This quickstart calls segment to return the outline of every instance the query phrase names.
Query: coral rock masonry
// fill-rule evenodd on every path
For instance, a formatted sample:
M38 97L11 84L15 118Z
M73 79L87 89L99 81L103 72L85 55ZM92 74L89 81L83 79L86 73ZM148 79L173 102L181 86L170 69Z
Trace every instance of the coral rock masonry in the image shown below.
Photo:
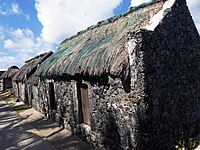
M102 21L70 38L63 41L57 51L42 62L37 68L35 73L31 72L31 76L27 82L37 83L33 87L29 88L28 98L33 107L49 118L54 120L81 138L102 149L131 149L152 150L163 149L168 150L175 149L175 145L178 140L184 140L198 135L200 130L200 66L199 56L200 44L200 38L189 11L185 0L156 0L152 2L132 9L128 13Z
M0 91L5 91L7 89L13 88L12 78L19 70L20 69L16 66L12 66L8 68L8 70L3 73L0 77Z

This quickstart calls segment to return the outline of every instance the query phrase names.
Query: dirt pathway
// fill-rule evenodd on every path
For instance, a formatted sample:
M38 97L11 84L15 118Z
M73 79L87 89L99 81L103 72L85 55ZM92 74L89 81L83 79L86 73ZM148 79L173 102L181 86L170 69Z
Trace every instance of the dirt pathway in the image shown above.
M70 150L87 150L92 149L87 144L75 136L72 136L70 132L60 127L55 123L52 123L51 121L43 119L43 116L32 108L23 111L19 113L19 114L14 111L13 110L12 106L7 105L4 101L0 101L0 150L8 150L19 149L26 150L24 149L33 150L53 150L60 149L65 150L63 149ZM17 105L21 105L20 102L19 104L15 104Z

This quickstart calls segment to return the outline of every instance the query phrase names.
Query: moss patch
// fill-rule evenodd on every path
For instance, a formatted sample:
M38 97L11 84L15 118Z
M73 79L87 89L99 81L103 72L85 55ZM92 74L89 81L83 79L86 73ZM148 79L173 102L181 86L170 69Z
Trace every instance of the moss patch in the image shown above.
M14 112L15 111L18 113L22 112L30 108L30 107L27 106L23 104L19 105L14 106L16 105L14 104L18 104L16 102L16 97L15 97L12 89L8 89L8 90L1 92L0 93L0 102L1 100L4 101L9 105L10 105Z
M6 102L6 103L10 103L8 102L15 100L14 93L13 95L13 90L12 89L8 89L8 90L1 92L0 93L0 100L2 100Z
M197 148L200 143L200 141L198 139L190 138L186 140L180 140L178 141L176 146L176 150L193 150Z

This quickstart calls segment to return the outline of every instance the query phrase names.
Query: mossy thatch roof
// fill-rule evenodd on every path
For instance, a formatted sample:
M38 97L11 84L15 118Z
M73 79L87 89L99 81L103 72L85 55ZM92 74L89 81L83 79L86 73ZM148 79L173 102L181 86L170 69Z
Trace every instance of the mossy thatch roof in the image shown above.
M37 66L41 63L51 55L54 53L52 52L48 52L41 54L25 62L25 64L21 67L23 68L20 68L19 72L14 76L12 80L15 81L26 82L30 76L34 73L37 68Z
M7 78L12 78L19 70L20 69L16 66L12 66L8 68L8 70L3 73L0 77L0 79Z
M163 7L163 2L160 2L149 5L143 6L138 8L134 8L127 13L119 16L110 18L104 21L99 22L96 26L89 27L88 29L80 32L76 35L70 38L63 41L57 51L45 61L41 64L37 70L37 75L41 77L48 78L52 78L65 75L69 76L73 76L77 74L88 76L95 76L110 75L117 76L123 78L128 77L129 73L129 57L127 45L128 39L128 32L132 32L137 31L142 28L146 26L152 16L153 16Z

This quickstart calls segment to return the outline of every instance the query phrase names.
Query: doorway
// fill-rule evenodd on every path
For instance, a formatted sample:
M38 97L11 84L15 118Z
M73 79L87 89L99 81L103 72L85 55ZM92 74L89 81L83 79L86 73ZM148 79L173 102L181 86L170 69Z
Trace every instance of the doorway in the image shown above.
M77 83L77 94L78 98L79 112L79 122L82 123L89 125L91 125L90 109L89 106L88 91L88 85L86 84L81 83Z
M50 110L56 110L57 108L57 104L55 100L55 93L54 88L54 84L50 82L49 85L49 102L50 100L49 104Z

